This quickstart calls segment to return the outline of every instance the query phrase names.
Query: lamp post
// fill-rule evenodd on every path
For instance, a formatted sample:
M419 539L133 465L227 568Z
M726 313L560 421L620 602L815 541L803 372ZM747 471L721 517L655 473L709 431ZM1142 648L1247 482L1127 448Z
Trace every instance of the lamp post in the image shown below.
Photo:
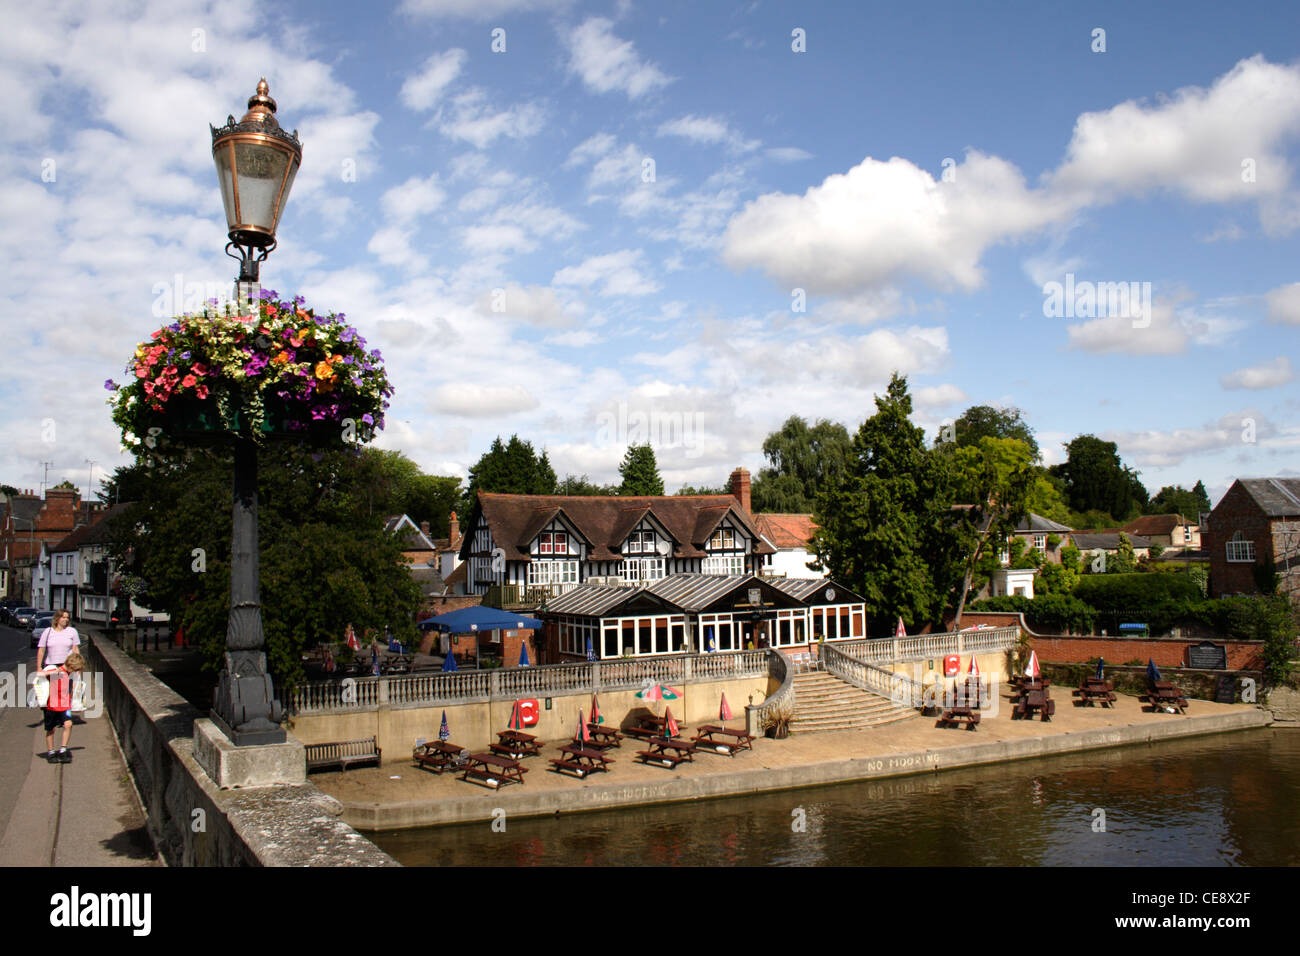
M231 603L224 668L214 698L212 717L229 739L238 746L284 743L287 735L280 725L284 709L275 698L266 665L260 601L257 499L258 449L250 436L235 435L232 522ZM302 157L297 132L285 134L275 117L276 104L263 77L248 102L248 111L237 123L232 114L223 128L212 127L213 150L228 227L227 254L241 262L235 292L241 308L257 309L260 264L276 246L276 230Z

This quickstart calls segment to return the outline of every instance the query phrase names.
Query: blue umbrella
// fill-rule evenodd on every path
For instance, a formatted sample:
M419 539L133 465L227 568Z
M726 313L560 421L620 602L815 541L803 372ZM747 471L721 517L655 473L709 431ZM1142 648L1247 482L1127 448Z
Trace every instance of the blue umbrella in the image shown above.
M1161 675L1152 658L1149 658L1149 661L1146 673L1149 681L1155 682L1161 680Z
M445 711L445 709L442 713L441 724L438 736L442 741L447 741L451 735L449 729Z
M717 648L715 639L714 638L714 629L711 625L705 628L706 648L707 652L716 652Z
M1096 671L1096 678L1100 680L1104 679L1104 658L1099 658Z
M589 635L586 640L586 659L590 662L595 661L596 658L594 652L592 640Z
M526 667L530 666L527 644L526 641L521 644L521 650L518 667Z
M450 649L444 658L443 669L444 672L454 672L458 670L454 653Z
M497 630L540 629L543 623L535 618L509 613L496 608L480 606L470 606L421 621L418 626L423 630L433 629L452 634Z

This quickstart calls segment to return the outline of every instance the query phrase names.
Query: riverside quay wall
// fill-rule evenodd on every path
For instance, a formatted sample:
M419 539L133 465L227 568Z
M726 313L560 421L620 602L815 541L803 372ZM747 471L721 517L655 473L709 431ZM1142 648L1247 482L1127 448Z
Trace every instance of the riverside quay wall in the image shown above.
M104 636L93 634L83 646L90 670L103 674L104 705L146 811L148 828L158 853L172 866L396 866L397 862L340 819L342 805L312 785L220 790L195 760L192 741L194 721L203 715Z

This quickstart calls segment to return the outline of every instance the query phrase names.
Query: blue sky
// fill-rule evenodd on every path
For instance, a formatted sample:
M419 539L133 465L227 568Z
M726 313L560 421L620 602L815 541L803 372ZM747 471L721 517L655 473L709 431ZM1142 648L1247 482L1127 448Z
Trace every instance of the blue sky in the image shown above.
M556 471L612 480L627 441L652 440L667 484L721 484L734 466L762 467L761 440L792 413L859 425L894 368L909 376L919 423L932 435L972 403L1017 406L1036 430L1048 464L1062 459L1061 443L1086 432L1113 440L1150 489L1203 479L1216 499L1236 476L1300 475L1296 341L1300 334L1300 21L1291 5L1096 4L1063 12L1048 4L635 3L540 0L412 0L359 13L348 4L181 2L8 4L0 44L0 241L11 278L0 298L8 345L0 480L27 488L66 477L79 485L126 460L104 405L103 380L118 376L135 342L197 294L226 293L232 278L207 126L239 113L264 74L285 127L300 130L305 158L262 283L347 315L385 355L396 393L381 447L400 449L431 473L464 475L496 435L516 433L549 450ZM1048 289L1122 283L1135 294L1119 315L1079 300L1067 314L1045 315Z

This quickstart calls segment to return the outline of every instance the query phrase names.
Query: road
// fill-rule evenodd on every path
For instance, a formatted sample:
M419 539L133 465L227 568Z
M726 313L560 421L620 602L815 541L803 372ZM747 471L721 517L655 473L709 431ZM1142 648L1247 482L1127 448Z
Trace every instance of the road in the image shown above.
M49 764L44 758L45 743L41 710L25 708L26 678L34 672L36 651L29 647L30 633L0 625L0 673L0 705L0 866L159 866L146 832L144 818L107 716L91 717L74 725L70 745L74 760L69 764Z

